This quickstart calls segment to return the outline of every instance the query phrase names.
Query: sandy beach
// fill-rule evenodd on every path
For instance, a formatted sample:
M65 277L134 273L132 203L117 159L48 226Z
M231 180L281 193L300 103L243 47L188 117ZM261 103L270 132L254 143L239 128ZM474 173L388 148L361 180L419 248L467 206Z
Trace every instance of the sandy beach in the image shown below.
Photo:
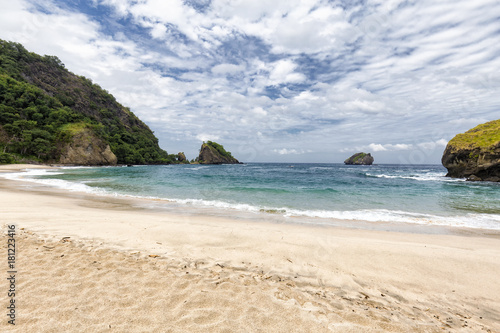
M276 223L171 212L144 208L139 199L96 196L58 190L39 185L0 178L0 204L4 260L0 288L3 312L0 331L5 332L500 332L500 236L498 232L464 230L446 233L409 233ZM16 225L15 326L8 323L9 289L7 255L9 225ZM17 171L27 166L0 166L0 172Z

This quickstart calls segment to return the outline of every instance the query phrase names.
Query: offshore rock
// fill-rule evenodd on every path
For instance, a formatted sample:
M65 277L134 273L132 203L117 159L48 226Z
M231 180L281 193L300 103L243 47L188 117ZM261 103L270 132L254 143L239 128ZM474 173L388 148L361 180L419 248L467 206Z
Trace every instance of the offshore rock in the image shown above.
M230 152L225 151L223 146L211 141L206 142L208 143L203 143L201 147L199 155L196 160L200 164L241 164L237 159L232 156Z
M374 159L369 152L368 154L361 152L353 155L349 158L343 162L347 165L371 165L374 161Z
M109 145L100 138L89 128L83 128L72 135L72 137L68 140L69 142L62 147L61 155L59 163L63 164L76 165L117 165L117 157L111 150Z
M447 177L460 178L466 178L472 181L487 181L500 182L500 120L495 120L479 125L464 133L456 135L448 144L443 154L442 161L443 166L448 170Z
M178 162L183 163L187 163L187 159L184 153L185 152L180 152L177 154L177 158Z

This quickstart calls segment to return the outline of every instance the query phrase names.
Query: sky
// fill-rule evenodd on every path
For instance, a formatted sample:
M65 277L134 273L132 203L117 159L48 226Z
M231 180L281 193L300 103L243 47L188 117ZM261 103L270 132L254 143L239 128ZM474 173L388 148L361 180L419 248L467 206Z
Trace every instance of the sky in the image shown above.
M242 162L312 162L339 163L358 151L371 153L377 163L418 164L439 164L446 144L453 136L484 122L500 118L500 2L496 0L238 0L0 0L0 39L22 43L29 51L59 57L70 71L88 77L115 96L119 102L128 107L154 131L162 147L170 153L185 152L189 159L195 158L203 141L217 141Z

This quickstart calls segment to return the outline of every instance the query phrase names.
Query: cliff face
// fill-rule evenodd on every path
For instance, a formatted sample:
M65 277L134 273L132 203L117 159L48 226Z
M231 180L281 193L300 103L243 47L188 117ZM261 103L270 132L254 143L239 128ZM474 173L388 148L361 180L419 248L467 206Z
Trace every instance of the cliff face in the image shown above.
M76 133L70 138L68 143L63 146L60 157L59 163L63 164L80 165L117 165L117 156L111 151L110 146L97 136L95 134L91 129L85 128Z
M208 143L203 143L201 147L200 153L196 161L201 164L241 164L238 160L232 156L230 152L226 152L222 146L214 142L208 141Z
M499 182L500 180L500 120L495 120L478 126L462 134L455 136L448 144L443 154L442 163L448 170L447 177L460 178L466 178L477 181L481 180Z
M350 165L371 165L374 161L374 159L369 152L368 154L361 152L353 155L349 158L344 161L345 164Z
M187 159L184 153L185 152L180 152L177 154L177 158L178 162L183 163L188 163Z
M87 78L70 73L56 56L42 56L29 52L20 44L0 40L0 125L5 130L0 135L0 150L6 156L14 160L32 161L50 163L57 163L68 158L60 155L61 147L67 142L61 139L65 126L85 123L92 131L94 137L108 145L120 164L166 164L176 162L175 158L159 147L158 140L148 126L139 119L127 108L122 105L109 93ZM78 164L79 159L67 163Z

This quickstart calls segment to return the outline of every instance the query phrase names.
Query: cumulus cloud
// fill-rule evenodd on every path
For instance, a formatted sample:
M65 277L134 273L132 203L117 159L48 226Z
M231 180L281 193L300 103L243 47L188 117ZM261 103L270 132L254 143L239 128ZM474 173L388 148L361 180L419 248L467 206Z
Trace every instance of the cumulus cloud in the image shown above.
M253 150L253 159L265 158L267 152L284 158L322 146L324 151L317 161L343 150L369 149L394 160L405 151L433 149L429 162L439 163L439 152L450 138L482 122L498 118L500 79L500 22L497 18L500 6L496 0L466 1L443 0L438 2L426 0L416 2L369 0L362 3L313 0L240 1L220 0L205 1L115 0L96 0L92 2L20 1L5 2L0 13L0 38L21 42L29 49L38 53L57 55L70 70L93 79L128 106L156 132L164 148L195 153L200 140L220 140L226 144ZM111 21L106 15L111 11L115 17Z
M369 149L376 152L381 151L387 151L388 149L383 146L384 145L378 144L370 143L372 144L368 145L368 149Z
M433 150L439 147L444 147L447 145L448 141L444 139L440 139L440 140L428 142L424 142L417 144L417 148L418 147L423 150Z
M215 66L214 66L211 71L215 74L223 74L221 75L228 74L235 74L241 72L245 69L245 66L241 65L227 64L219 64Z
M295 70L297 66L292 60L287 59L285 60L281 60L276 62L272 64L273 68L270 72L269 78L271 84L294 83L298 83L305 80L305 76L300 73L296 73Z
M378 144L372 143L367 146L368 150L376 152L383 151L396 151L409 150L413 149L414 146L411 144Z
M298 155L313 152L310 150L303 150L291 149L284 148L280 149L274 149L273 152L278 154L281 155Z
M219 136L217 135L201 133L196 136L197 139L201 141L214 141L219 139Z

